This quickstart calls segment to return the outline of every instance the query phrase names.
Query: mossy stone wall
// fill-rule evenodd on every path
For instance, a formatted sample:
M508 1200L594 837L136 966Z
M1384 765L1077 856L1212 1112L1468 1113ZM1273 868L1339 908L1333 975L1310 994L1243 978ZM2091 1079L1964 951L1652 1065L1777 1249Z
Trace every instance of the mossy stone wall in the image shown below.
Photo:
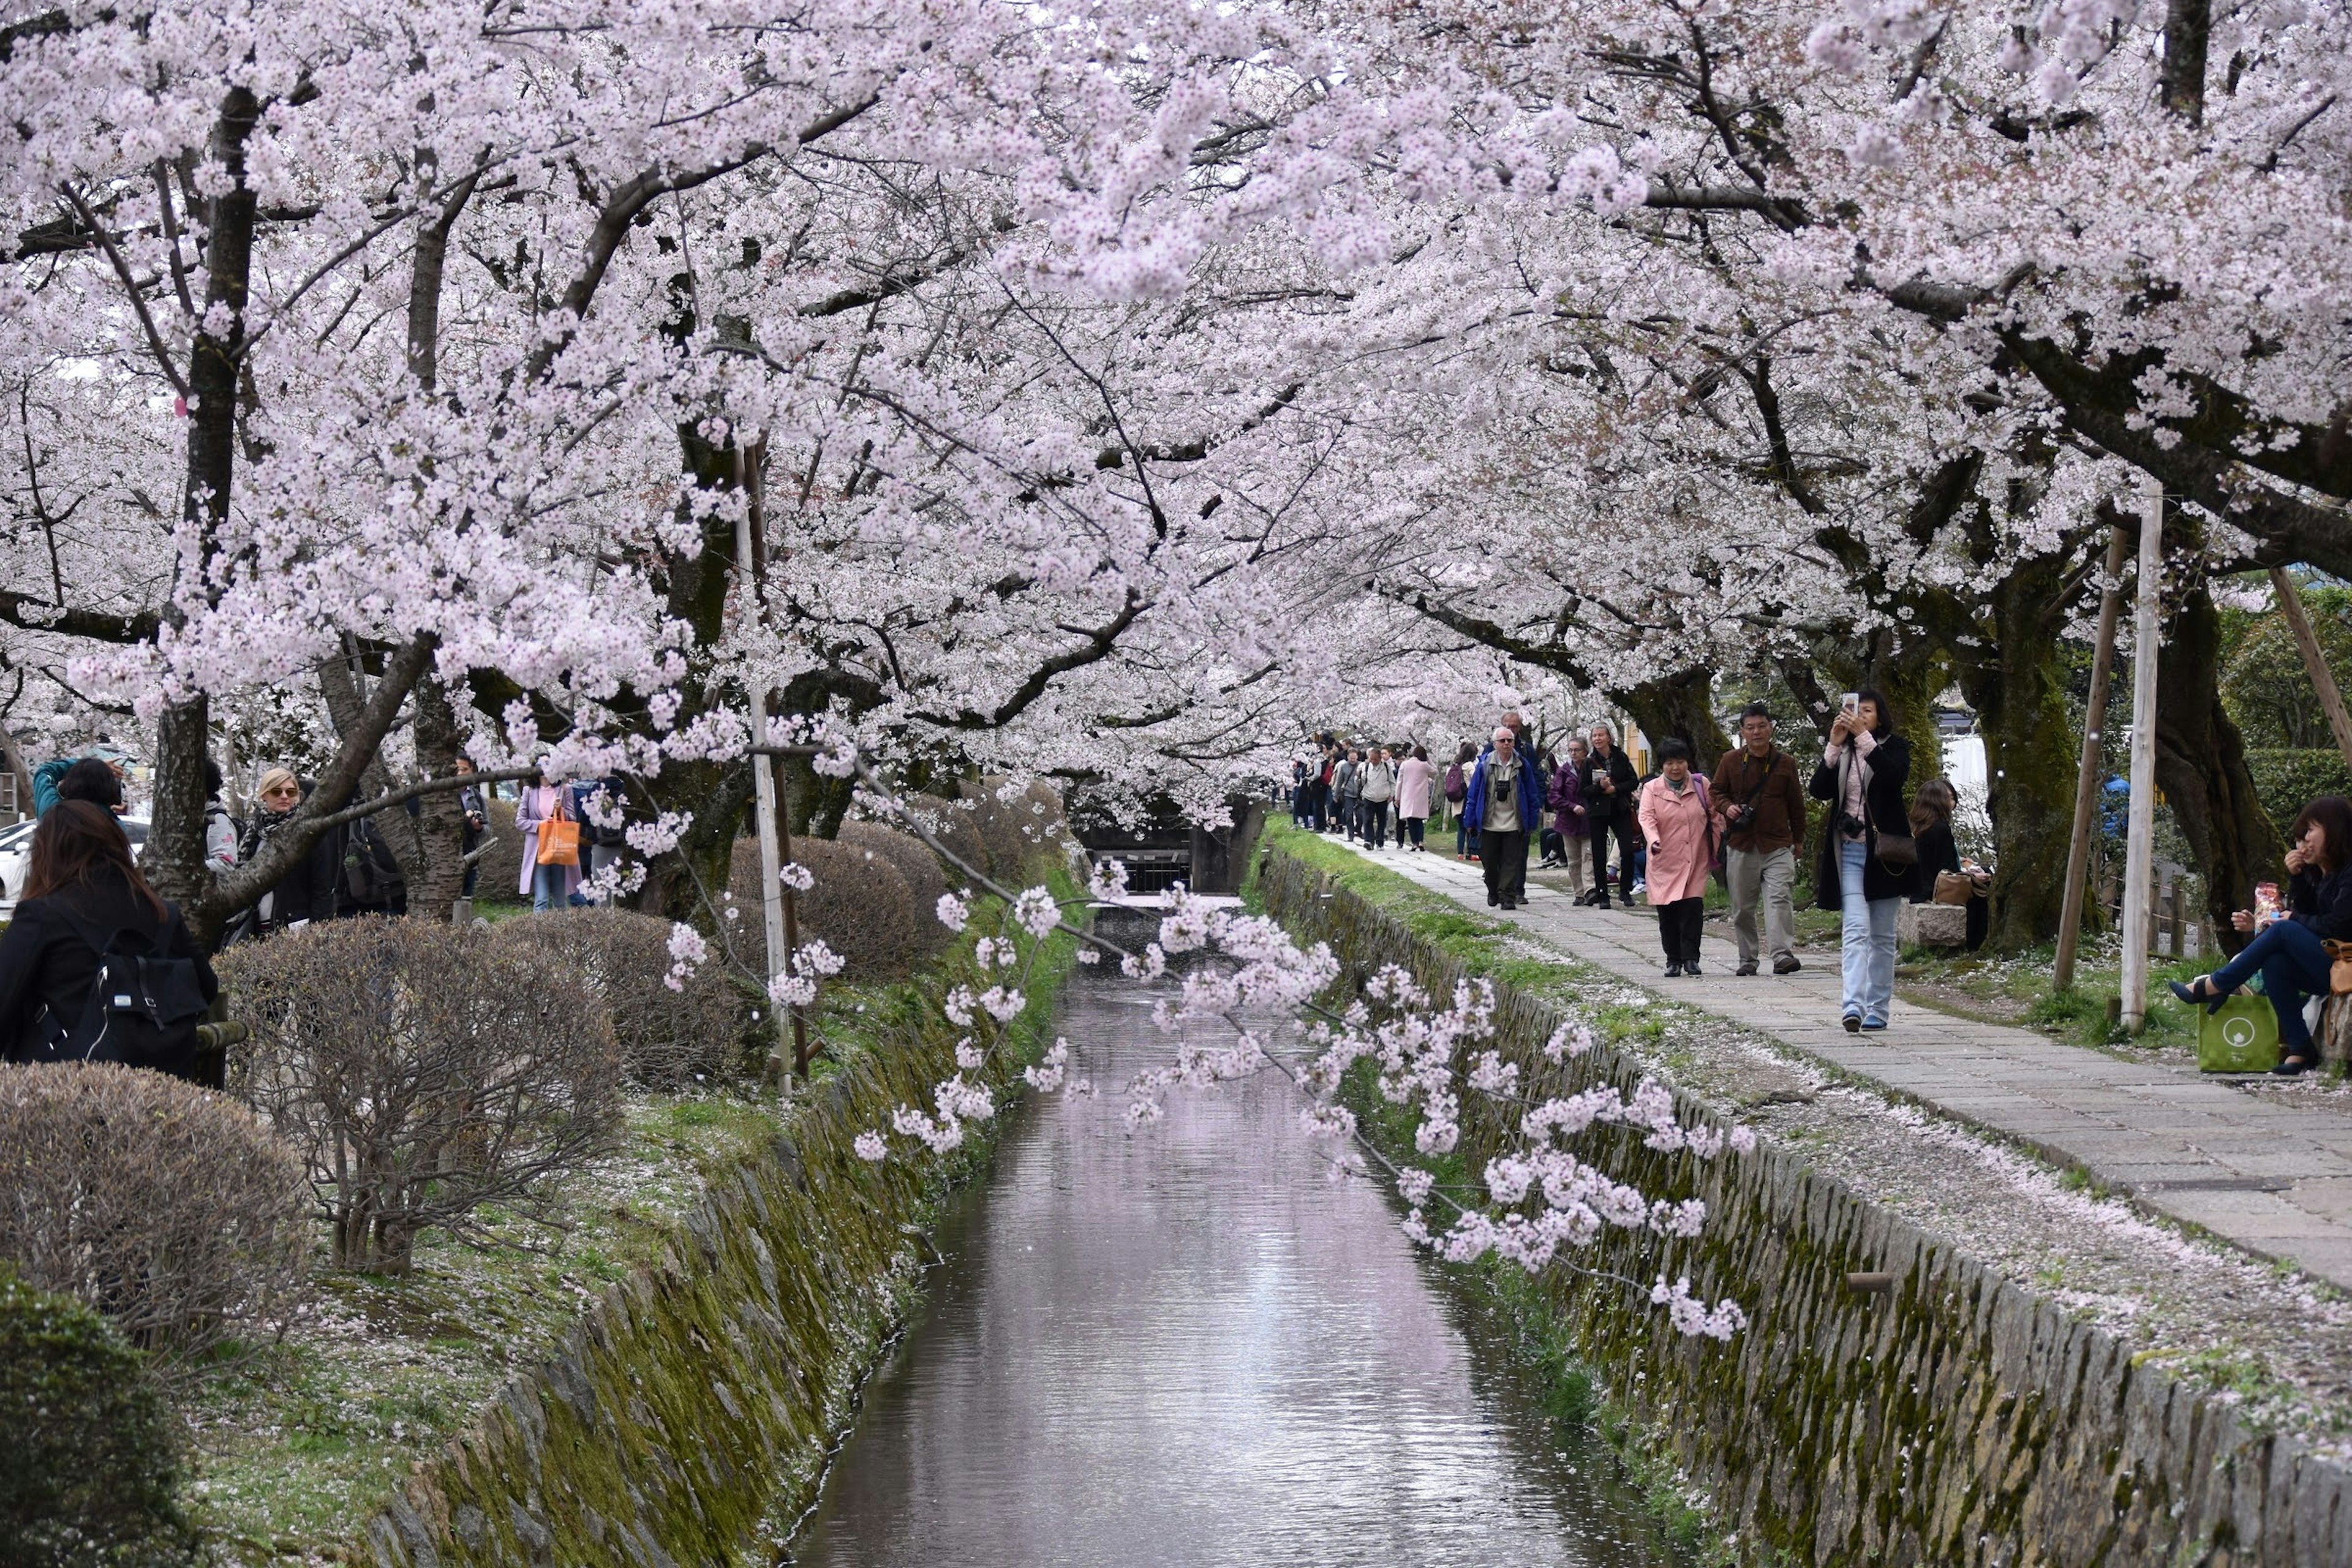
M1553 1269L1544 1286L1620 1401L1664 1434L1676 1459L1736 1525L1740 1555L1756 1563L1792 1560L1834 1568L1885 1564L2337 1568L2352 1563L2352 1472L2294 1439L2250 1430L2223 1404L2133 1358L2116 1341L1772 1146L1709 1163L1650 1151L1624 1129L1599 1129L1578 1146L1579 1156L1649 1192L1705 1197L1711 1219L1702 1237L1668 1244L1663 1268L1709 1298L1728 1293L1749 1312L1750 1327L1728 1344L1682 1339L1637 1290ZM1359 978L1394 963L1445 993L1465 972L1392 916L1276 848L1268 849L1257 881L1268 910L1301 937L1325 941ZM1551 1005L1498 984L1498 1050L1520 1065L1530 1092L1569 1091L1606 1080L1631 1089L1636 1069L1603 1048L1555 1068L1540 1050L1562 1019ZM1472 1095L1461 1112L1466 1168L1477 1171L1512 1135L1493 1106ZM1613 1230L1586 1262L1646 1280L1660 1271L1654 1240ZM1892 1274L1891 1294L1855 1294L1848 1272Z
M421 1468L398 1500L366 1525L365 1551L378 1568L447 1568L480 1564L634 1568L771 1562L755 1549L762 1521L805 1499L913 1268L916 1233L950 1176L944 1166L895 1158L878 1167L856 1156L851 1141L904 1103L929 1104L932 1085L954 1073L954 1032L940 1022L896 1049L859 1053L794 1116L790 1134L715 1178L660 1264L611 1288L583 1313L552 1358L511 1384L438 1461Z

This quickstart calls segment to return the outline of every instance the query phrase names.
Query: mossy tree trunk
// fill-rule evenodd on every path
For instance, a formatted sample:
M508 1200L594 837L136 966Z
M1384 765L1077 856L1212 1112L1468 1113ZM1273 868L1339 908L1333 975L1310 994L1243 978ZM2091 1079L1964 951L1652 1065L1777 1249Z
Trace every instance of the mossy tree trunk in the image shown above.
M1995 838L1995 868L1988 939L1994 947L2015 950L2054 936L2062 910L2080 743L2070 716L2060 639L2067 597L2065 559L2045 555L2000 581L1990 596L1992 627L1990 656L1969 666L1963 681L1985 744L1989 813Z
M1648 740L1654 755L1660 741L1679 736L1693 746L1695 766L1703 771L1711 768L1730 744L1713 710L1713 673L1705 667L1695 667L1612 694Z

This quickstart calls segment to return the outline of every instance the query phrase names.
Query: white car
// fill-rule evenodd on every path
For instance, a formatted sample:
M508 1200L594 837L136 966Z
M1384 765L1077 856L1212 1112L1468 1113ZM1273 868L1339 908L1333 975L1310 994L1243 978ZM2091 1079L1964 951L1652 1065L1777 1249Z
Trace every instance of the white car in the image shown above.
M0 920L12 915L29 873L31 840L37 824L32 819L0 826ZM150 819L126 816L120 820L135 854L145 842Z

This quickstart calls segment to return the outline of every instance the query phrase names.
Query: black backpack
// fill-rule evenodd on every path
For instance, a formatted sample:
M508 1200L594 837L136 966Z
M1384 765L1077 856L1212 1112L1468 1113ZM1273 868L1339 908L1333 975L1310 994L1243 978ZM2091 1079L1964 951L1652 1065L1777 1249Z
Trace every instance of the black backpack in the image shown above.
M132 929L117 929L100 941L99 928L69 914L67 921L100 957L97 970L79 1017L69 1026L54 1011L44 1009L36 1061L118 1062L186 1078L194 1075L198 1025L209 1013L193 959L163 955L158 944L170 927L154 938Z

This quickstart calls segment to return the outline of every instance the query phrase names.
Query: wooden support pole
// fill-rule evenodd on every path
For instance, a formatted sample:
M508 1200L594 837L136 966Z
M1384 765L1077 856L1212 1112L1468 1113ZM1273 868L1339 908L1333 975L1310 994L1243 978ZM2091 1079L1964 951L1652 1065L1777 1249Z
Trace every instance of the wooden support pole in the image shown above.
M2107 553L2074 805L2053 976L2054 989L2071 989L2083 920L2095 811L2103 771L2104 746L2103 727L2109 697L2129 534L2120 524L2112 531Z
M765 627L768 619L766 535L764 530L764 463L766 442L764 436L751 445L743 473L753 591L760 623ZM793 858L790 806L782 757L755 757L755 787L760 791L762 837L772 836L777 847L778 870ZM794 1004L784 1010L790 1027L790 1058L794 1075L804 1079L814 1052L808 1043L804 1009ZM796 953L799 946L795 889L772 875L778 899L783 954ZM760 741L767 742L766 721L772 710L771 694L763 688L753 700Z
M770 982L788 972L790 950L783 917L782 858L776 826L774 775L766 757L751 758L755 795L755 824L761 871L765 973ZM751 476L754 466L740 443L735 451L736 481L745 503L736 523L737 575L742 620L748 624L757 613L757 597L753 570L753 542L757 522ZM752 735L759 743L767 742L768 716L765 688L755 684L750 697L750 719ZM782 1008L773 1012L779 1058L783 1064L792 1063L793 1046Z
M2344 760L2352 767L2352 713L2348 711L2294 583L2283 568L2272 567L2269 575Z
M2120 1022L2126 1032L2137 1036L2145 1026L2152 914L2154 773L2158 648L2161 633L2161 583L2164 494L2160 479L2146 479L2136 598L2134 676L2126 879L2123 916Z

